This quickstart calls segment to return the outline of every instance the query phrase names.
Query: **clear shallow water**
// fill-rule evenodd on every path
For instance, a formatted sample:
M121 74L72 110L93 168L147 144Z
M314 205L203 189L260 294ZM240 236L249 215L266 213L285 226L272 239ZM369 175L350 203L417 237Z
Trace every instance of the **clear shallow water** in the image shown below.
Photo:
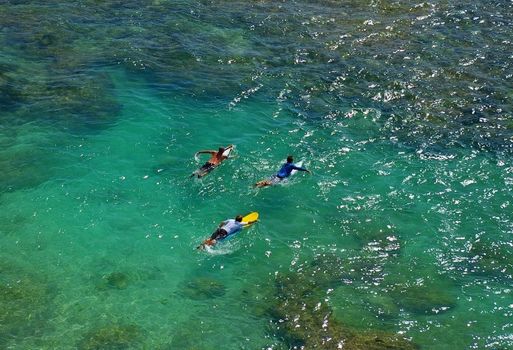
M0 104L2 117L0 132L0 209L1 282L0 345L6 348L83 348L240 349L312 347L328 334L336 338L343 332L346 348L370 348L364 337L371 332L384 339L396 333L420 348L506 348L513 347L511 282L513 270L511 200L513 166L511 156L511 4L502 2L467 5L439 3L281 3L158 2L142 7L136 2L90 2L68 4L16 2L1 5ZM217 249L215 254L198 253L194 249L222 219L255 210L260 212L262 222ZM234 143L237 155L200 181L187 178L197 166L194 151ZM286 185L254 191L251 184L273 173L288 153L302 159L314 175L298 174Z

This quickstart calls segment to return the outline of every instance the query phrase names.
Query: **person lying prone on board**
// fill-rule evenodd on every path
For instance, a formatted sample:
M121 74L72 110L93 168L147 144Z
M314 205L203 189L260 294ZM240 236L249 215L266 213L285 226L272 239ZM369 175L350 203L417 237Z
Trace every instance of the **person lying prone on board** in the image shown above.
M226 150L233 147L233 145L230 145L226 147L219 147L218 151L212 150L202 150L195 153L195 157L199 154L210 154L211 158L200 168L191 175L191 177L197 176L199 178L203 177L220 164L229 157L224 154Z
M213 246L219 241L241 230L245 226L256 222L259 220L250 221L246 222L242 221L244 216L238 215L233 219L228 219L220 223L217 229L212 233L211 237L205 240L202 244L197 247L197 249L203 249L207 246Z
M287 162L283 164L279 171L268 179L259 181L253 185L256 187L263 187L272 185L277 183L290 176L293 170L302 171L309 173L311 173L310 171L303 167L296 166L293 162L293 157L289 155L287 158Z

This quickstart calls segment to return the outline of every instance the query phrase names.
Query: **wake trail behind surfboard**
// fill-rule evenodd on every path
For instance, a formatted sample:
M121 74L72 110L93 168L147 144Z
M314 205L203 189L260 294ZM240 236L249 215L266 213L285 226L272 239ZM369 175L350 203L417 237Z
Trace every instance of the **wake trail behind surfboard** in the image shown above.
M224 255L232 253L234 251L233 247L225 245L226 246L220 247L216 247L214 250L214 248L210 246L206 246L204 249L204 251L211 255Z

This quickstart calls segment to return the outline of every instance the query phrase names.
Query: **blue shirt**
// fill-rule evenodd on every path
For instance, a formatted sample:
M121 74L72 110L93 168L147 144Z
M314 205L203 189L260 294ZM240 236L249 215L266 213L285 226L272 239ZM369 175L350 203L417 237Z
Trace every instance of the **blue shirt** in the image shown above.
M298 167L293 163L287 163L283 164L277 175L280 178L285 178L290 176L293 170L306 171L306 169L302 167Z
M233 219L229 219L225 221L224 221L223 225L221 228L227 232L227 235L230 235L235 233L239 231L243 228L243 226L247 224L246 222L237 222L237 221Z

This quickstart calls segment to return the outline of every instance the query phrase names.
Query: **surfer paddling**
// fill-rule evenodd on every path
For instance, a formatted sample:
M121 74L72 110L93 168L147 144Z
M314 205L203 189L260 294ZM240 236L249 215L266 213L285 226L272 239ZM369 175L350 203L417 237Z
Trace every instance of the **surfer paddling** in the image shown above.
M233 219L228 219L220 223L217 229L212 233L211 237L207 239L201 244L196 249L203 249L207 246L214 246L218 241L222 240L231 235L236 233L241 230L245 226L257 222L258 220L249 221L245 222L242 215L238 215Z
M291 175L293 170L302 171L309 173L312 173L305 168L297 165L293 163L293 159L292 155L287 157L287 162L283 164L279 171L268 179L259 181L253 185L259 188L277 184Z
M200 168L193 172L190 177L196 176L200 178L206 175L215 168L220 165L223 161L229 157L229 153L233 150L233 145L230 145L226 147L219 147L218 151L212 150L202 150L195 153L195 157L200 154L210 154L211 158Z

